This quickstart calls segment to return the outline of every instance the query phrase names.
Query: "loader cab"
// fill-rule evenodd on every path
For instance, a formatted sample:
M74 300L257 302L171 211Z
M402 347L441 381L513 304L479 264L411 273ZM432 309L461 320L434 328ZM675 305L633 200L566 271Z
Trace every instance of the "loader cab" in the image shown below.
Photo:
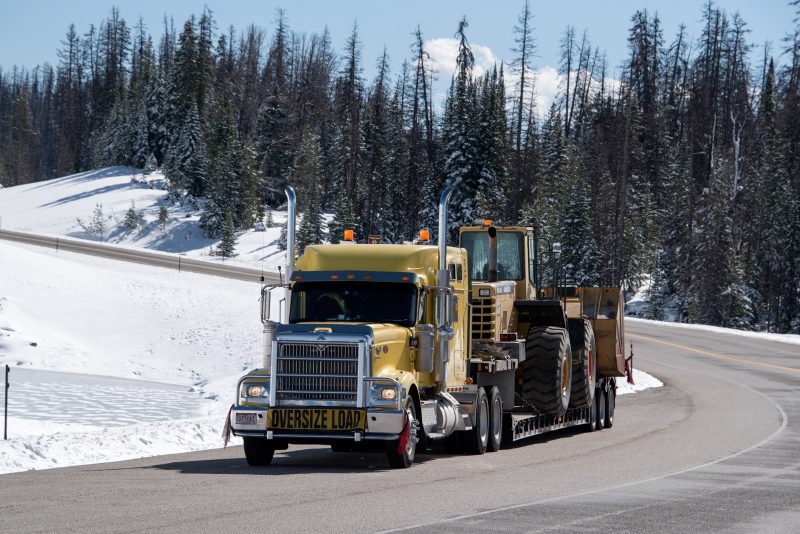
M535 234L532 227L493 227L490 221L484 221L483 226L462 227L459 233L460 247L466 249L468 256L468 269L471 282L485 283L510 281L515 283L514 292L515 299L528 299L535 298L535 288L537 284L537 258ZM497 276L493 277L490 272L490 244L494 232L496 240Z

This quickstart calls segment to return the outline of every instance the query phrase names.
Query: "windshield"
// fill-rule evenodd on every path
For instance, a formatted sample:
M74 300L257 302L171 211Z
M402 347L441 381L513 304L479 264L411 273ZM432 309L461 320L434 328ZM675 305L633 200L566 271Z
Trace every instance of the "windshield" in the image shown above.
M522 233L516 232L497 232L497 241L498 281L523 279L524 242ZM470 276L472 280L488 280L489 239L488 232L463 232L461 236L461 247L467 250L468 256Z
M389 323L410 327L416 323L416 313L418 294L417 288L414 284L402 283L360 282L298 282L293 286L290 313L290 322L356 322Z

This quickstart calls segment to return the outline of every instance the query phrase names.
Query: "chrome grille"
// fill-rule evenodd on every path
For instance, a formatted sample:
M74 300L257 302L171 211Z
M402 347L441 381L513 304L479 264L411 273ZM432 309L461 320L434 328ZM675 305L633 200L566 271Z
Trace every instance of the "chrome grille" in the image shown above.
M278 344L277 367L275 374L277 401L288 400L357 401L359 344L329 344L321 343L282 343Z

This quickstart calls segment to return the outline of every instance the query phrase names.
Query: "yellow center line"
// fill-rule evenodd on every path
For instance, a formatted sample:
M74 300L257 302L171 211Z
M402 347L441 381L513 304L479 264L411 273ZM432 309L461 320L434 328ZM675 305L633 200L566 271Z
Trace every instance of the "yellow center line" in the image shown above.
M800 369L756 361L749 359L737 357L716 352L703 350L694 348L684 345L638 334L627 333L627 336L636 339L649 341L714 358L748 365L785 371L792 373L800 374Z

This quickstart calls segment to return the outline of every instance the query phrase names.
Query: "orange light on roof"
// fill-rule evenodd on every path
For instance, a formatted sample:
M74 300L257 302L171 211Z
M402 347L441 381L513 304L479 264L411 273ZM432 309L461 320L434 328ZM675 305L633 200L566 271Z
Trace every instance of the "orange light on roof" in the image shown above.
M303 277L300 275L295 275L295 280L302 280Z
M421 229L423 230L420 230L419 235L420 241L430 241L430 234L429 230L425 229Z
M344 240L347 241L354 241L354 230L350 229L346 229L344 232Z
M407 281L411 279L410 276L404 276L400 278L402 279L400 280Z
M372 280L373 277L370 275L364 275L363 279L368 281Z
M484 227L488 227L492 226L492 221L488 219L484 219L483 221L483 225Z
M354 274L348 274L346 277L346 278L351 280L356 278L356 275Z
M330 276L331 279L336 280L340 278L340 275L335 274Z

